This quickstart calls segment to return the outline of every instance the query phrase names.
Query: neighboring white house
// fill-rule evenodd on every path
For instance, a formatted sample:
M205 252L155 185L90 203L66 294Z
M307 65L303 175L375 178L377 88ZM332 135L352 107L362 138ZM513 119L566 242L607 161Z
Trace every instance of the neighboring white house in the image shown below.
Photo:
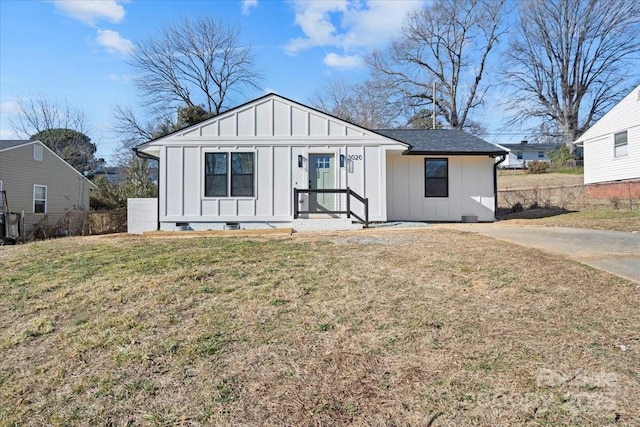
M159 183L158 216L161 230L173 230L185 227L196 229L221 229L226 227L288 227L301 228L321 218L349 221L367 216L365 205L358 196L368 199L368 221L410 220L415 221L461 221L463 216L477 217L479 221L495 221L496 184L495 179L495 157L505 155L506 151L462 131L448 130L368 130L278 95L269 94L197 124L138 146L137 155L159 159ZM343 194L347 188L356 195ZM340 189L340 193L326 191Z
M549 161L548 153L552 151L556 151L560 149L563 144L561 143L556 144L550 143L528 143L528 141L522 141L521 143L515 144L502 144L501 147L509 151L506 160L500 164L500 168L526 168L531 161Z
M607 113L579 138L573 143L578 146L582 146L584 150L584 181L585 185L594 187L588 190L592 196L629 198L635 193L635 198L640 198L640 86L638 86Z

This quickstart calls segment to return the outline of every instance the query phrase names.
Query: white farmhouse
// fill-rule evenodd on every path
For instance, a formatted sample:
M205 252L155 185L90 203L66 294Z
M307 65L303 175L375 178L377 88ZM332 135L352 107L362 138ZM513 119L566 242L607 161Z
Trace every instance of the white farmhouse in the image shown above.
M573 144L584 147L584 180L589 196L599 198L611 198L616 197L624 199L632 198L636 199L640 198L640 86L638 86L599 120Z
M129 224L130 229L139 232L148 229L174 230L187 228L198 230L236 228L292 227L297 230L313 228L349 228L354 221L364 223L402 220L419 221L459 221L463 220L494 221L496 196L495 158L507 154L501 148L461 131L451 130L368 130L278 95L269 94L197 124L138 146L138 155L159 159L159 195L157 209L158 222L141 228L139 224Z

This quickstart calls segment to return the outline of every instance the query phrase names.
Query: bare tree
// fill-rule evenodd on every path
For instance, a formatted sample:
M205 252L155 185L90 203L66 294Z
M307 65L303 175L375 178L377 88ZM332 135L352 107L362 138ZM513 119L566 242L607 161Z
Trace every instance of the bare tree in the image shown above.
M565 143L572 149L572 143L602 115L637 83L637 70L635 82L628 75L634 75L629 59L634 55L637 60L640 49L640 0L525 0L520 9L517 31L508 51L509 69L506 74L509 83L517 90L511 106L517 111L515 120L539 119L542 125L539 129L558 129Z
M403 119L405 108L397 90L390 83L380 80L368 80L358 84L350 84L342 80L333 80L326 85L322 92L316 92L310 103L313 107L355 124L371 129L396 127Z
M255 64L254 56L250 47L241 45L239 38L240 31L210 17L202 17L194 20L184 18L175 24L161 29L158 35L136 42L129 63L140 74L135 83L146 102L147 106L164 111L168 108L175 110L177 106L192 106L203 104L208 112L218 114L226 109L225 103L231 91L241 91L248 88L257 89L262 77Z
M9 125L15 134L22 138L29 138L33 135L49 130L56 129L71 129L84 134L88 131L83 110L70 107L66 101L62 105L41 95L36 95L23 98L17 102L16 118L9 120Z
M432 108L434 101L432 86L435 81L437 88L435 106L436 112L450 126L456 129L469 128L470 114L474 109L481 105L487 86L481 84L488 58L503 32L502 24L504 0L436 0L428 6L409 15L403 28L403 35L393 42L388 52L374 52L367 61L376 73L392 80L416 108Z

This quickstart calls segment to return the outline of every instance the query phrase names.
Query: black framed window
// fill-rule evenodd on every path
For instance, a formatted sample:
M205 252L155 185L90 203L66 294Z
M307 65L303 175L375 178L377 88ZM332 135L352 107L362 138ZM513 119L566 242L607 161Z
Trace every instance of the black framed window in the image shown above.
M231 153L231 196L235 196L254 197L254 153Z
M226 197L228 194L227 190L228 186L228 153L205 153L205 197Z
M425 197L448 197L448 159L444 158L445 159L425 159Z
M226 197L230 195L232 197L254 197L254 153L205 153L205 197Z

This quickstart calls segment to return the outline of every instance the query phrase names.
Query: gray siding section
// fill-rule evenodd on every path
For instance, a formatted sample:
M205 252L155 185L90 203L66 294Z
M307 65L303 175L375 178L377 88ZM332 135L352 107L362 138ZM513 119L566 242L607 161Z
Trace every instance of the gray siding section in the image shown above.
M76 208L89 208L89 190L94 185L69 165L43 146L42 151L42 161L34 160L34 145L41 143L30 143L19 147L0 152L0 181L2 181L2 189L6 191L10 210L20 212L33 213L34 208L33 201L34 185L42 185L47 187L47 201L46 212L50 214L63 213L68 210Z

